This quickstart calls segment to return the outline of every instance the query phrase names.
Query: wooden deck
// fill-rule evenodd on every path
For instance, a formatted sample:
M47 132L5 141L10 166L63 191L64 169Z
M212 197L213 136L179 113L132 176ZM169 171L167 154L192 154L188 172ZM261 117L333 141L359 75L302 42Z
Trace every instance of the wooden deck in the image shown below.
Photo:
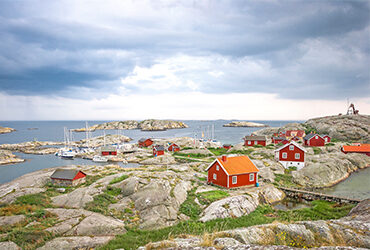
M361 200L343 197L341 197L330 195L319 193L303 190L289 188L283 187L278 187L285 192L287 196L293 198L298 199L302 199L310 201L315 200L323 200L336 202L341 203L349 203L356 204L360 202L361 202Z

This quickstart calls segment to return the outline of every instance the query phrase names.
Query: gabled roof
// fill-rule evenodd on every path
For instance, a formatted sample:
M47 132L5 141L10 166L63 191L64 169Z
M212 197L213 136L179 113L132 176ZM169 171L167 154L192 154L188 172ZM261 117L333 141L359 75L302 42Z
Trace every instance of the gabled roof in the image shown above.
M292 142L286 144L282 146L277 149L274 150L274 152L279 151L286 147L290 145L293 145L297 147L302 150L302 151L307 152L306 149L301 146L297 143L293 141L290 141Z
M303 139L308 141L309 140L313 138L314 136L318 136L322 138L323 140L323 137L321 135L313 133L306 135Z
M171 143L168 147L174 146L172 147L178 147L179 149L179 146L177 144L173 143Z
M141 138L141 140L140 138L138 142L146 142L144 141L149 140L153 141L149 138Z
M164 151L164 146L162 145L155 145L154 147L156 151Z
M106 151L104 152L109 151L117 151L116 147L110 146L103 146L99 149L102 151Z
M219 164L228 175L235 175L248 173L252 173L259 172L258 168L257 168L249 158L248 156L241 156L227 157L226 161L223 161L222 158L218 158L213 162L212 162L206 170L206 171L216 162L220 163Z
M342 146L342 150L345 152L357 152L366 153L370 153L370 144L361 144L359 145L346 145Z
M245 135L244 140L262 141L266 141L266 136L246 136Z
M75 169L57 169L51 176L51 178L56 179L62 179L69 180L73 180L75 177L80 171ZM81 171L82 173L86 175L86 174Z
M287 138L281 137L272 137L273 140L284 140Z
M321 138L327 137L325 136L329 137L331 136L324 134L319 136L323 137Z

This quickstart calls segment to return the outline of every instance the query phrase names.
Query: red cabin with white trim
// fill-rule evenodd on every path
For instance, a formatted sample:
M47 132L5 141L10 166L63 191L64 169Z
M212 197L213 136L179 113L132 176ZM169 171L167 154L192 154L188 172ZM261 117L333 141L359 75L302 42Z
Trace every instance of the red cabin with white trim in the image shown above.
M325 143L327 143L331 142L331 137L327 135L321 135L321 136L325 141Z
M164 155L164 146L160 145L156 145L154 146L153 147L153 155L155 156Z
M139 147L148 147L152 145L153 143L153 139L152 141L149 137L148 139L143 138L139 140L138 143Z
M257 145L266 146L266 137L264 136L245 136L244 139L244 146L253 146Z
M213 184L227 188L232 188L244 186L254 186L258 181L258 174L259 170L247 156L236 156L232 157L222 156L221 158L217 158L214 162L212 162L206 170L208 173L207 183Z
M325 139L320 136L320 135L311 133L313 134L306 135L304 138L304 145L307 146L315 147L320 146L325 146Z
M282 146L274 151L275 153L275 159L278 161L286 168L293 166L298 168L299 169L303 168L305 164L305 156L306 150L295 142L293 141L288 144Z
M171 152L176 152L180 151L180 148L177 144L173 143L166 149Z

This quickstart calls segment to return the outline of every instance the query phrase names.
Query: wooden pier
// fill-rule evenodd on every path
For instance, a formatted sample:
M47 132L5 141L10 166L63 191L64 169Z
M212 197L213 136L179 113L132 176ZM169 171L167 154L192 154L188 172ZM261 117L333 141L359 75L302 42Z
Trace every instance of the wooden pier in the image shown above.
M361 202L361 200L349 198L340 197L336 196L319 193L303 190L289 188L283 187L278 187L285 192L287 196L292 198L299 199L303 199L308 201L319 200L323 200L335 202L340 203L349 203L356 204L360 202Z

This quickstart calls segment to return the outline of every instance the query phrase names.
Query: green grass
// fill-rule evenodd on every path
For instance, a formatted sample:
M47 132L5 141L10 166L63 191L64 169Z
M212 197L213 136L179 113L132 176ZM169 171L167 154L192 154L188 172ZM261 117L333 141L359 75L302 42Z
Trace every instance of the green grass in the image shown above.
M315 155L323 153L322 152L322 150L321 149L317 147L313 147L313 150Z
M85 205L85 209L88 210L106 215L110 215L108 207L110 204L114 204L118 201L117 196L121 193L121 189L108 186L104 192L104 193L94 196L94 200L90 202Z
M119 177L113 179L109 184L115 184L120 182L128 178L130 176L126 175L123 175Z
M229 193L225 192L227 191L219 190L214 190L210 191L199 193L197 195L199 202L204 205L208 205L215 201L216 201L229 196Z
M233 150L229 153L232 154L242 154L247 155L251 154L254 150L253 148L247 148L249 149L239 150Z
M291 174L292 171L296 171L297 169L297 167L291 167L293 166L289 167L287 168L289 169L285 169L284 172L284 173L288 175Z
M275 174L275 180L274 184L279 186L290 187L297 187L297 184L293 183L292 178L292 176L288 174Z
M46 194L42 193L39 193L35 194L30 194L22 196L16 198L15 203L16 204L28 205L32 205L39 206L40 205L44 207L48 207L50 204L50 199Z
M219 156L227 153L228 149L222 148L208 148L208 150L212 152L214 155Z
M195 153L197 154L191 153L186 153L176 152L172 155L179 156L194 158L205 158L213 155L210 154L205 154Z
M326 143L325 146L335 146L335 144L331 142L330 143Z
M184 214L188 216L192 219L194 220L198 219L200 214L202 211L201 207L194 201L196 197L195 190L196 192L196 188L191 189L193 190L188 191L188 195L186 200L181 204L179 211Z
M118 248L131 249L135 249L150 242L155 242L185 234L194 235L201 235L205 233L210 233L250 226L271 223L274 221L291 222L303 220L322 220L337 219L346 215L352 209L354 205L338 205L333 203L322 201L313 201L311 207L296 210L286 211L274 210L270 205L261 205L257 207L257 209L248 215L236 218L228 218L211 220L204 223L192 220L181 222L173 226L155 230L129 230L126 234L118 235L115 239L99 249L114 249Z

